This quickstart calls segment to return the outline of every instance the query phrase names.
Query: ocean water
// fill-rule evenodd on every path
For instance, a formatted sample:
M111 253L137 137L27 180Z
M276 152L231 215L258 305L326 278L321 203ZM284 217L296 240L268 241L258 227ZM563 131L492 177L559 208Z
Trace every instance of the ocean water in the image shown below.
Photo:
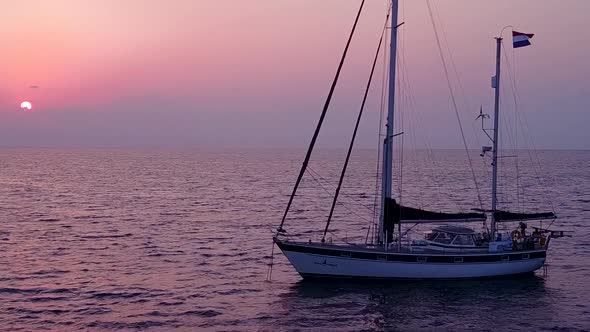
M0 149L0 331L152 330L157 331L444 331L470 330L485 331L589 331L590 323L590 151L542 151L534 155L522 150L502 164L500 205L514 209L554 209L560 217L551 227L573 231L572 236L552 241L546 270L528 278L492 280L355 282L349 281L302 281L277 248L274 252L271 281L266 280L272 249L272 231L281 218L304 152L299 150L171 151L161 150L5 149ZM404 204L447 210L464 210L480 206L462 151L409 151L402 164L396 164L396 191ZM331 240L365 241L374 213L376 153L362 150L354 154L329 236ZM320 150L315 155L284 228L302 238L316 239L323 228L344 151ZM473 159L483 204L489 200L489 170L486 162L474 151ZM425 229L416 228L413 237Z

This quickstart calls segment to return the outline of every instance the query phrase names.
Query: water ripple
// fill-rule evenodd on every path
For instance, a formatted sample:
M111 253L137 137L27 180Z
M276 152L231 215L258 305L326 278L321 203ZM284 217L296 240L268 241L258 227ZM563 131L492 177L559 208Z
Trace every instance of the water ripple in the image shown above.
M300 163L300 151L229 151L225 152L112 150L0 149L0 210L3 216L0 232L0 329L15 331L134 330L297 331L435 331L477 330L482 331L590 331L590 289L586 286L590 275L589 224L590 152L547 151L539 154L546 171L559 180L548 187L531 172L519 178L527 197L540 197L526 208L543 208L549 205L542 197L550 197L560 216L554 227L575 230L574 237L552 241L547 275L523 280L412 282L303 282L282 255L275 250L272 282L265 281L271 249L271 231L281 217ZM456 151L435 151L436 168L425 152L416 151L404 160L404 203L415 206L430 206L442 210L468 210L477 204L462 154ZM353 159L335 211L332 230L342 238L364 240L374 196L376 153L359 149ZM310 178L304 178L285 227L305 240L320 235L332 198ZM344 155L338 151L320 151L310 165L326 188L335 188ZM503 203L513 200L512 182L503 180ZM477 178L489 179L484 169ZM489 192L481 192L487 201Z

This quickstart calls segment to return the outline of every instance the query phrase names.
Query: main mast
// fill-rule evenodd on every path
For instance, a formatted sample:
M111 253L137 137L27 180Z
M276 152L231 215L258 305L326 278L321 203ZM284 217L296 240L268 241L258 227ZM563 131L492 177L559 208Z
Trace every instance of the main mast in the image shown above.
M378 236L378 243L386 244L386 231L384 226L385 216L385 209L388 199L392 199L392 184L393 162L394 110L395 85L396 81L396 54L397 44L398 10L399 0L392 0L391 30L390 57L389 67L388 110L386 129L386 137L384 141L383 152L382 183L382 200L380 222Z
M498 149L499 115L500 80L500 72L501 50L502 38L497 36L496 40L497 44L496 55L496 72L493 81L493 86L495 90L494 119L493 153L492 162L493 169L492 182L492 204L491 209L492 213L491 226L491 236L493 241L495 239L496 225L497 195L497 184L498 162Z

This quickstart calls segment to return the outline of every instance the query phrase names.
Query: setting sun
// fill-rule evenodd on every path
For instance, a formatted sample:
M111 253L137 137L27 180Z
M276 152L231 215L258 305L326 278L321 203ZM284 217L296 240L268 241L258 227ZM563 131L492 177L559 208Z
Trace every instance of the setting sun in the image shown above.
M23 101L20 105L20 108L23 109L31 110L32 109L32 105L31 103L27 101Z

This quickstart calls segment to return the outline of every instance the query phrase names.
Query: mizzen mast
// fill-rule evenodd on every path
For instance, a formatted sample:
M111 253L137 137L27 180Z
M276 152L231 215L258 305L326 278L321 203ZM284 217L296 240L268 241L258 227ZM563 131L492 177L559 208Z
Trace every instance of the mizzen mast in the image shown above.
M492 177L492 202L491 211L492 215L491 222L491 236L493 240L495 238L496 226L497 196L497 186L498 164L498 154L499 110L500 86L500 66L501 56L502 38L497 36L496 40L497 44L496 51L496 73L492 80L492 86L495 90L494 117L494 124L492 156L492 166L493 170Z

